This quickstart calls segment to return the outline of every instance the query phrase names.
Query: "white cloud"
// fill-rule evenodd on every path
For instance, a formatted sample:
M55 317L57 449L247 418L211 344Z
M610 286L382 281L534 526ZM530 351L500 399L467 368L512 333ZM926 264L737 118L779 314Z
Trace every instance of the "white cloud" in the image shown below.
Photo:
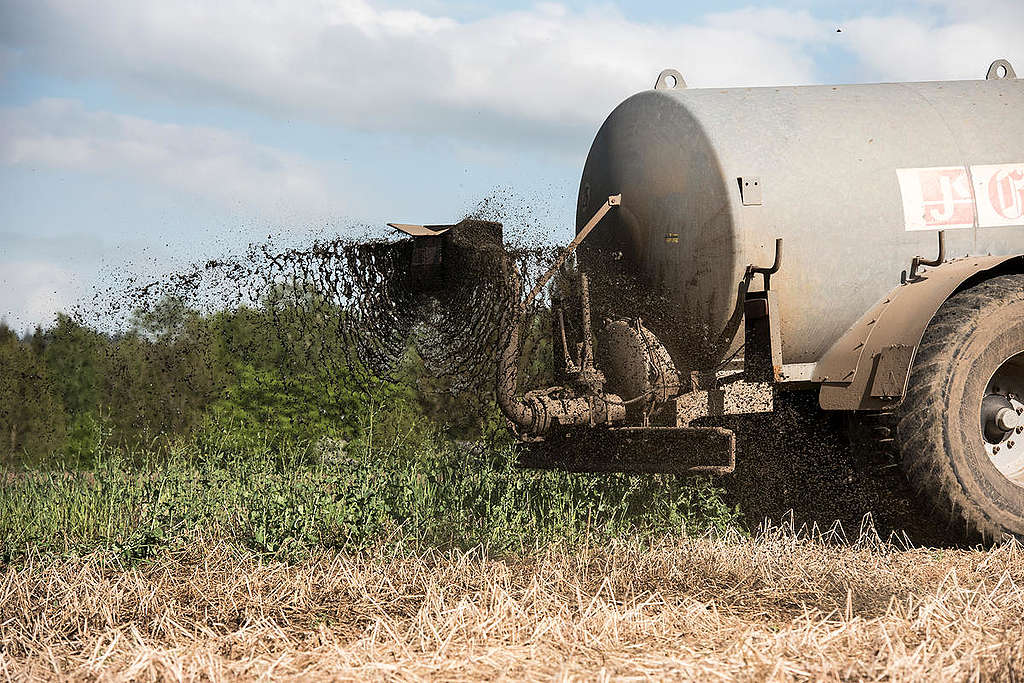
M14 330L24 330L37 324L45 325L54 321L56 311L66 311L80 295L82 286L79 277L73 272L46 261L28 260L30 261L0 262L0 319L4 319Z
M255 144L235 134L217 128L160 123L137 117L88 110L76 100L43 99L26 106L0 109L0 163L16 166L39 166L97 173L112 173L141 179L188 193L249 214L289 215L310 219L330 215L332 201L323 172L308 161L274 148Z
M945 9L945 18L941 21L904 14L875 17L863 17L844 23L844 41L874 77L890 81L972 79L983 78L990 62L998 58L1006 58L1016 65L1019 76L1024 77L1024 2L1013 0L1009 2L945 0L933 3Z
M0 82L4 81L9 71L10 71L18 64L18 54L16 50L0 45Z
M501 12L469 22L412 10L383 10L364 0L339 2L303 1L184 0L176 3L105 0L85 4L68 0L7 1L8 26L0 29L0 40L19 47L32 63L67 74L111 78L148 92L196 101L224 103L369 130L414 130L522 139L523 132L557 134L574 125L588 128L626 95L651 86L662 67L680 68L691 85L768 85L813 81L815 72L805 42L831 29L803 13L753 10L717 15L702 25L637 23L610 7L576 13L556 4L541 4L527 10Z
M413 9L384 9L366 0L217 0L146 1L0 0L6 22L0 23L0 42L19 48L24 63L70 75L114 80L147 93L179 101L224 104L365 130L412 131L533 142L539 147L555 144L570 130L591 132L596 121L626 95L651 85L660 68L678 67L690 85L712 87L809 83L829 79L814 66L823 48L846 48L861 60L861 67L844 71L876 79L977 77L995 55L1017 59L1024 71L1024 4L1016 0L939 0L917 4L911 10L843 20L844 33L835 34L836 24L798 10L751 8L711 14L697 22L637 22L611 5L578 12L551 2L465 21Z

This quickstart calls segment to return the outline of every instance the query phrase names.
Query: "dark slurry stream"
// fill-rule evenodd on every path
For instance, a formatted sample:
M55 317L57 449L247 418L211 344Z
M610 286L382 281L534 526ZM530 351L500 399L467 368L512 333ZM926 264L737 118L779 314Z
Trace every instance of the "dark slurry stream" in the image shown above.
M304 248L276 250L265 244L252 245L240 256L213 260L157 282L119 292L106 312L154 311L170 298L200 311L263 307L288 358L316 363L326 376L368 387L394 375L404 355L414 348L430 374L445 381L446 391L470 392L480 399L465 405L493 405L495 359L506 311L518 303L558 254L558 249L510 239L506 228L505 246L473 249L488 240L468 229L460 237L462 250L449 253L448 277L425 293L422 275L410 268L413 245L410 239L363 241L323 238ZM737 431L737 471L723 480L753 527L766 518L778 521L792 511L794 523L828 526L838 519L852 538L868 512L880 533L906 528L914 542L939 543L943 535L920 514L896 462L864 446L851 446L842 417L819 412L815 392L781 393L775 414L722 419L715 423ZM639 314L652 329L680 329L666 300L611 269L594 275L594 332L605 315ZM567 272L554 280L565 305L569 336L579 338L574 280ZM549 297L541 296L527 314L535 340L550 334ZM552 382L551 350L547 350L534 381ZM689 335L660 335L671 352ZM510 263L521 276L523 286L515 289L507 284Z

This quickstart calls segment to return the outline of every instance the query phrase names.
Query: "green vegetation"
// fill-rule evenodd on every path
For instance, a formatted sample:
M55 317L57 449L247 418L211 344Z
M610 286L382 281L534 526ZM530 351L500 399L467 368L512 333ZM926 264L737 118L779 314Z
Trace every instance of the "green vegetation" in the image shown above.
M499 552L527 549L552 542L591 543L618 537L670 533L698 533L731 525L737 516L709 481L664 476L586 475L517 469L516 450L490 395L452 391L445 378L430 373L411 345L390 377L379 380L358 367L344 339L329 332L341 314L337 310L276 303L203 315L167 298L134 319L128 332L103 334L61 314L53 328L19 337L0 323L0 562L35 554L77 554L96 549L115 550L128 561L191 542L197 533L210 534L274 556L295 557L317 548L351 549L384 544L466 548L479 546ZM548 371L550 352L536 333L527 338L526 382Z
M191 438L172 443L162 455L101 446L84 469L44 461L31 468L8 468L0 490L0 557L7 562L30 553L76 554L98 548L118 550L126 561L147 557L159 548L185 545L199 530L280 557L298 557L315 548L355 549L384 543L466 548L476 546L499 552L527 549L554 541L593 543L616 537L672 533L698 533L731 525L737 517L707 480L690 481L669 476L581 475L516 469L512 444L461 446L427 428L379 436L368 423L361 437L349 443L327 438L313 445L272 448L266 438L247 437L233 427L209 423Z
M325 330L323 316L298 319L296 307L234 310L202 317L174 300L162 300L147 314L136 314L128 331L104 335L63 314L52 329L38 329L21 339L0 322L0 462L11 464L52 460L56 452L72 463L86 464L100 442L133 451L162 451L173 440L189 437L209 420L233 424L238 431L258 431L273 445L329 437L350 440L356 435L360 413L372 393L378 399L426 418L440 417L443 406L433 408L427 397L411 389L425 371L412 354L387 382L359 377L349 349Z

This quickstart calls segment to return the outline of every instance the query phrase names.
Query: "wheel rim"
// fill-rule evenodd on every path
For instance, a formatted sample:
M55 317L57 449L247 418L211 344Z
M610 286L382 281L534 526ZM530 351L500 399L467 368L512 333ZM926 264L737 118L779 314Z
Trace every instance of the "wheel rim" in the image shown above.
M981 429L985 449L989 459L1004 478L1024 489L1024 351L1007 359L996 371L987 384L981 406Z

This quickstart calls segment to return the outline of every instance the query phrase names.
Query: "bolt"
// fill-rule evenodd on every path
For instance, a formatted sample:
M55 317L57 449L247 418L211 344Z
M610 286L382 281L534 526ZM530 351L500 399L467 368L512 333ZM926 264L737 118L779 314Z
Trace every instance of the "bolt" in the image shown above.
M1012 441L1008 441L1007 446L1009 448L1013 448L1014 446L1014 441L1010 440Z
M1024 433L1024 426L1018 426L1015 431L1019 434L1022 433Z
M1021 422L1017 419L1021 412L1016 412L1009 408L1001 408L997 413L995 417L995 423L998 428L1005 432L1015 429Z
M993 454L995 454L999 452L1000 448L997 444L996 446L993 446Z

